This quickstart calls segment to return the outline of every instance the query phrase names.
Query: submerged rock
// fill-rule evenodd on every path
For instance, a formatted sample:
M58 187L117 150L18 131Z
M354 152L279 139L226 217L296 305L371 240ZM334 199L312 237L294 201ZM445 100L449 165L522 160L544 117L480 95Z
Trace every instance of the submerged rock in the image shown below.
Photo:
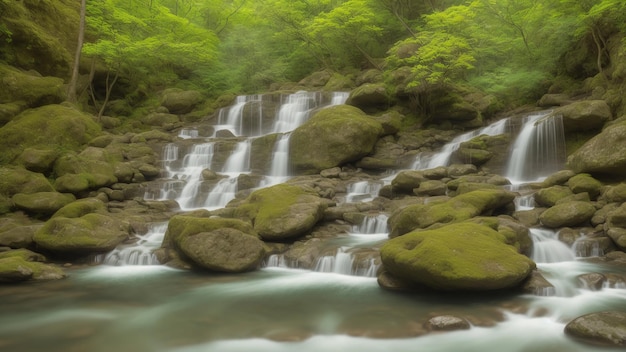
M584 315L573 320L567 324L564 331L567 335L580 341L592 344L599 345L621 347L626 347L626 312L610 311L605 311Z
M397 278L438 290L455 291L472 291L495 290L517 287L528 277L536 265L531 259L517 252L515 248L506 244L504 236L490 227L471 222L464 222L449 225L433 230L415 231L390 240L383 245L380 251L383 264L386 270Z
M424 324L426 329L430 331L444 331L465 330L470 329L470 323L463 318L455 316L449 315L444 315L442 316L438 316L431 318Z

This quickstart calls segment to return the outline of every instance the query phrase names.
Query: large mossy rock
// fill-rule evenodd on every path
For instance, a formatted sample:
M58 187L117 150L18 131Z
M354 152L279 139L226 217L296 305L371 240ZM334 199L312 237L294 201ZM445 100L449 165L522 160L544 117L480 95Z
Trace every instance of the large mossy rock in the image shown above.
M170 113L177 114L183 114L191 112L196 106L204 100L204 98L200 92L192 90L170 89L164 91L161 102L162 106L166 107Z
M611 109L605 101L601 100L586 100L576 102L557 108L552 112L551 116L556 116L561 115L563 119L563 125L566 132L586 132L590 130L598 130L602 128L604 124L612 118Z
M14 195L12 199L16 208L23 210L28 213L39 215L50 216L65 206L76 200L76 198L71 194L66 194L55 192L36 192L38 193L24 194L21 193Z
M463 221L481 215L491 215L495 210L508 205L512 203L515 197L514 193L500 189L483 189L462 194L451 199L440 203L420 204L410 205L393 213L389 219L389 223L391 230L390 237L396 237L417 229L423 229L438 223L442 224Z
M85 191L91 189L96 189L108 186L118 182L115 165L117 163L114 157L110 157L103 148L88 147L79 154L72 153L68 153L58 158L54 165L54 173L57 178L54 185L55 189L60 192L67 192L75 194L80 194Z
M622 251L626 251L626 203L623 203L622 205L609 212L606 217L606 221L604 225L604 229L607 234L613 241Z
M588 202L582 201L570 201L568 202L560 203L546 210L540 215L539 219L542 224L550 228L555 228L576 226L586 224L593 216L596 211L596 209L594 205Z
M65 92L63 79L55 77L44 77L31 73L23 72L11 67L4 65L0 65L0 84L3 88L0 91L0 104L17 102L25 107L37 107L49 104L58 104L65 100Z
M390 99L386 90L385 84L381 83L367 83L358 87L351 92L346 104L365 109L378 106L383 107L388 106Z
M11 196L20 193L27 194L41 192L53 192L54 189L47 178L43 174L32 172L20 167L0 167L0 195Z
M340 105L322 109L301 126L292 132L290 139L290 159L291 167L298 173L311 174L318 173L323 170L358 160L372 152L379 136L384 132L380 123L367 115L357 108L346 105Z
M241 272L255 269L263 259L265 252L264 245L250 223L236 219L210 217L200 217L179 215L171 218L162 247L175 250L178 257L191 262L199 267L213 271L224 272Z
M119 244L128 238L130 233L130 225L126 222L116 218L102 214L91 213L78 218L55 217L47 221L35 234L33 239L38 247L53 254L75 256L85 256L94 253L106 252L112 250Z
M235 216L252 221L255 230L263 240L272 241L278 241L296 238L307 233L323 218L327 204L315 191L288 184L282 184L254 191L235 211Z
M566 325L564 330L567 335L575 339L589 344L616 347L626 347L626 312L612 311L604 311L602 312L596 312L581 316L573 320Z
M624 121L605 128L602 132L591 139L571 155L568 159L568 166L577 173L589 173L593 175L599 174L613 177L626 176L626 121Z
M0 164L11 162L26 148L76 150L85 145L101 132L100 126L95 122L91 116L72 108L61 105L47 105L42 107L25 111L19 115L0 129L0 149L2 153L0 157Z
M381 247L381 259L386 270L397 278L433 289L451 291L474 291L497 290L517 287L529 276L536 265L532 260L516 251L512 246L505 244L504 236L488 226L469 222L448 225L434 230L415 231L390 240Z

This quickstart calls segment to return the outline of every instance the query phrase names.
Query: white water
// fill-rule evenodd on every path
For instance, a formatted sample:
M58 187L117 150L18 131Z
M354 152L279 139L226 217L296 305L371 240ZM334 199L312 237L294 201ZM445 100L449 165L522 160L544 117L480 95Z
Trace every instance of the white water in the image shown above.
M156 265L160 264L153 252L153 251L161 246L168 223L151 224L148 233L141 235L137 235L137 241L132 244L120 246L107 254L102 260L102 264L117 266Z

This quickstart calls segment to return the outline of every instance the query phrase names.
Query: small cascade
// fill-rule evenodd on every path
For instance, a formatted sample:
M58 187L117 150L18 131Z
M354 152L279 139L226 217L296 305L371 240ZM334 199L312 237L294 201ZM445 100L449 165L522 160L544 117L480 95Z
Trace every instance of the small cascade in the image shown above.
M545 229L531 228L530 233L533 240L533 251L531 257L536 263L555 263L569 261L574 261L576 258L572 250L562 242L557 239L557 235L554 231Z
M231 107L220 109L218 116L218 123L215 127L215 131L226 130L230 131L234 136L251 135L261 135L263 123L262 95L251 95L247 96L238 96L235 103ZM245 115L245 108L251 104L256 104L258 109L256 114L250 114L246 120ZM254 127L258 127L256 133L251 131Z
M196 129L192 129L184 128L179 131L178 137L184 139L192 139L199 138L199 131Z
M346 203L361 202L365 202L370 201L377 197L381 189L384 185L384 181L361 181L350 184L347 189L347 193L345 201Z
M268 175L271 179L270 183L273 184L284 182L288 178L289 174L289 148L290 134L283 134L277 141L274 148L272 162L270 169L269 175Z
M251 140L247 139L246 140L239 142L236 147L227 160L223 168L222 173L237 173L248 172L250 168L250 160Z
M557 116L547 117L550 112L548 111L527 116L523 121L522 128L512 147L510 154L509 162L506 169L505 176L510 179L512 183L519 183L540 180L552 173L561 169L565 159L565 152L564 133L562 120L562 116Z
M336 254L333 256L325 256L318 258L318 259L313 270L319 272L325 272L342 274L347 275L353 275L353 268L354 258L350 254L345 251L345 248L338 248Z
M308 118L312 110L317 107L320 100L319 95L321 93L313 92L306 92L302 91L288 96L286 102L283 103L278 113L273 130L274 133L283 133L292 131L304 123Z
M351 233L358 234L389 234L388 221L388 216L385 214L379 214L375 216L368 216L364 218L363 222L359 225L354 225Z
M110 252L102 259L102 263L106 265L118 266L129 265L160 265L153 251L161 246L167 227L167 223L159 223L161 224L152 225L147 233L143 235L137 235L138 240L132 244L122 245Z
M509 120L507 119L502 119L486 127L462 134L456 137L450 142L443 146L439 152L435 153L422 153L417 156L413 164L412 169L419 170L424 170L442 166L447 166L454 151L455 151L459 148L461 144L481 135L493 136L502 134L506 132Z

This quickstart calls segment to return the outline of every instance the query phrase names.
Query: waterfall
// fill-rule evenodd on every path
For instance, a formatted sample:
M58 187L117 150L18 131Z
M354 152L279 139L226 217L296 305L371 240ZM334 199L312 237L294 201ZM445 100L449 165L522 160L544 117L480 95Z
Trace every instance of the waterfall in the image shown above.
M440 151L436 153L420 153L416 158L411 169L420 170L424 170L448 165L453 152L459 148L461 144L481 135L493 136L502 134L506 132L509 120L510 119L502 119L486 127L462 134L456 137L450 142L444 145Z
M269 175L272 179L272 184L283 182L288 178L289 174L289 148L290 134L287 133L282 135L277 141L274 148L273 153L272 161L270 169Z
M110 252L102 259L102 263L106 265L120 266L125 265L156 265L160 264L152 252L161 246L167 227L167 223L152 224L147 233L142 235L137 235L137 241L130 245L121 246Z
M360 181L351 184L348 186L347 191L345 202L350 203L359 201L363 202L370 201L377 197L381 188L383 187L384 183L383 181Z
M247 139L246 140L239 142L237 146L227 160L223 168L222 172L227 173L235 173L248 172L250 167L250 158L251 140Z
M358 225L354 225L351 232L355 234L389 234L388 223L388 216L385 214L379 214L374 216L367 216L363 219L362 223Z
M505 174L513 183L520 183L531 181L539 180L561 169L563 165L565 157L565 152L564 133L562 121L562 116L555 116L547 117L550 111L533 114L528 116L524 119L521 131L511 149L509 161Z

